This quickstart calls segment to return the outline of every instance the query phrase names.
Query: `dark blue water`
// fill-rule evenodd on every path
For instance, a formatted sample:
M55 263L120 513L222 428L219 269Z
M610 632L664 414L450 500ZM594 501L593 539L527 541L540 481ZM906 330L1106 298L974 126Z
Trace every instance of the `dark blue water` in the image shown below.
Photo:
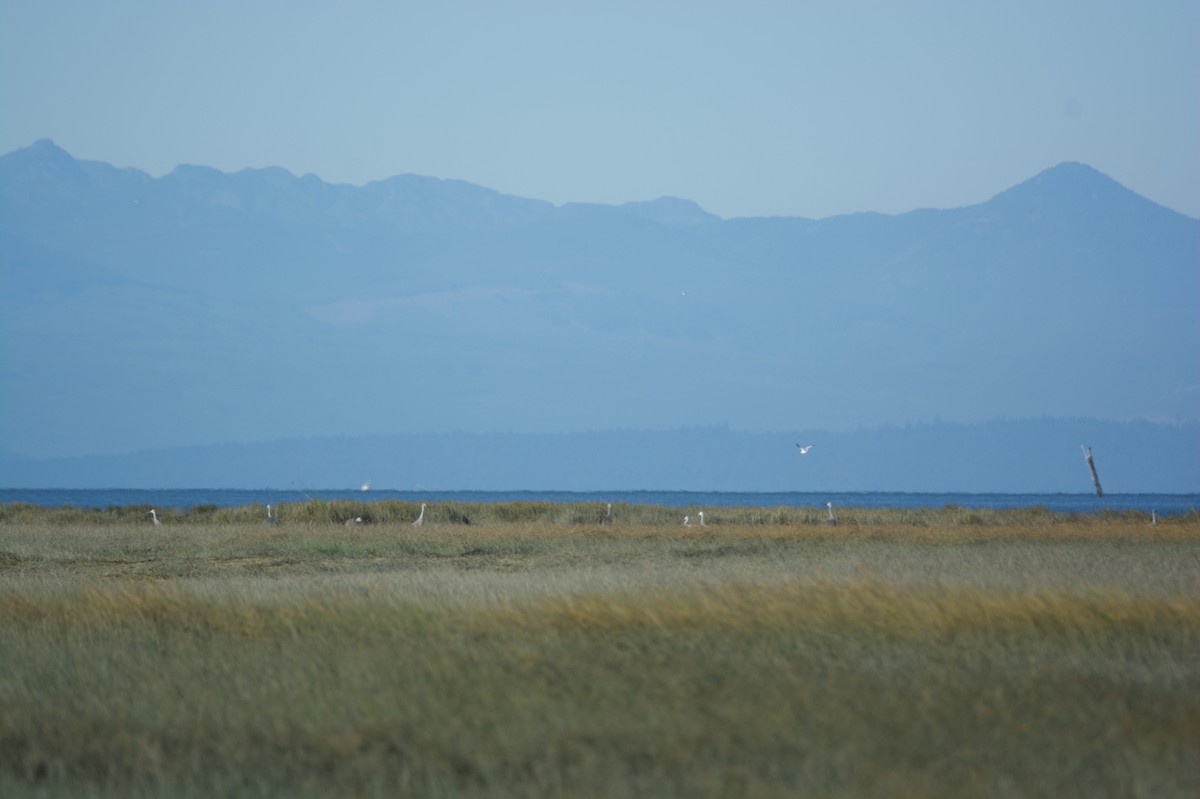
M684 507L767 507L784 506L824 508L826 501L840 507L889 508L939 508L947 505L993 509L1040 506L1058 512L1094 513L1101 511L1134 510L1147 513L1154 509L1159 516L1180 515L1200 510L1200 494L1113 494L1100 498L1092 494L997 494L849 492L761 493L657 491L568 492L556 491L497 491L283 490L231 490L209 489L164 490L116 489L0 489L0 503L24 502L46 507L71 506L86 508L132 505L185 509L200 505L231 507L259 504L301 503L312 499L327 500L340 499L370 502L393 500L416 502L446 501L484 503L516 501L544 501L566 503L606 502Z

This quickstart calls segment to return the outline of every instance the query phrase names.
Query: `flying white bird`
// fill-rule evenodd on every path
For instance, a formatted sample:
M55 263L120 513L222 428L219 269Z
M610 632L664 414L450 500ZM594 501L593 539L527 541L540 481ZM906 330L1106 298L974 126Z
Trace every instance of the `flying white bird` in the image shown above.
M803 446L797 443L796 445L800 450L800 454L804 455L808 453L808 452L814 445Z
M421 503L420 513L418 517L411 525L415 527L419 527L423 525L424 521L424 516L426 507L426 503Z
M362 492L366 492L370 490L371 486L371 481L367 480L362 483L359 490Z

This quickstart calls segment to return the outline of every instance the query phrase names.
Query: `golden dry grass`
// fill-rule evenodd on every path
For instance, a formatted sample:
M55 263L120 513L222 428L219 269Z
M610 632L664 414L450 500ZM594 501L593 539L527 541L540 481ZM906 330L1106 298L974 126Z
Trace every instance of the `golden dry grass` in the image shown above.
M654 522L653 508L640 522L606 526L535 519L469 525L381 523L345 528L340 522L294 521L271 527L245 521L167 524L27 518L0 520L0 794L7 796L1163 796L1194 796L1200 786L1200 524L1184 518L1154 527L1107 517L1012 519L1010 524L925 519L890 525L864 519L835 528L731 516L704 530Z

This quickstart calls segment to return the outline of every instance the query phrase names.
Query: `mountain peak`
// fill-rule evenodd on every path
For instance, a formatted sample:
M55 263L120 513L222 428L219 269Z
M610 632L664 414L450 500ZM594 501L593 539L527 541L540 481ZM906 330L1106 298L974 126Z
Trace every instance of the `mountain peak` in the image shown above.
M1131 211L1137 209L1164 208L1138 194L1104 173L1084 163L1078 162L1062 162L1009 189L994 196L986 205L1002 207L1023 207L1033 210L1049 207L1058 207L1064 209L1105 206L1115 210Z
M22 151L44 157L67 158L71 158L68 152L58 146L52 139L44 138L36 141L28 147L18 151Z
M665 196L654 200L625 203L618 207L622 210L638 217L673 227L688 227L717 221L721 218L709 213L693 201L669 196Z
M1106 174L1085 163L1071 161L1067 161L1048 168L1039 173L1024 183L1050 190L1058 189L1077 190L1081 189L1130 192L1127 188Z
M76 159L50 139L46 138L36 141L31 145L0 157L0 173L7 184L11 179L23 177L54 180L80 184L86 183L88 179L87 173Z

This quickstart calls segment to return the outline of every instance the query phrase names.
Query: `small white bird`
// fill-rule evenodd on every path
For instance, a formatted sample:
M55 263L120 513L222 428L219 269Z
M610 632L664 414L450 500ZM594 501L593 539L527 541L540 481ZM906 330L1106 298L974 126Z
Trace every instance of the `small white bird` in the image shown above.
M370 490L371 486L371 481L367 480L362 483L359 490L362 492L366 492Z
M420 513L418 517L412 524L412 526L419 527L423 525L426 506L426 503L422 503L420 509Z
M810 444L810 445L803 446L797 443L796 445L800 450L800 454L804 455L808 453L808 452L814 445Z
M607 507L606 512L604 516L601 521L602 525L612 525L612 502L607 503Z
M1152 510L1151 517L1151 526L1157 526L1156 512L1153 508Z
M827 502L826 508L827 506L828 517L824 521L825 525L837 526L837 519L834 514L831 502Z
M161 522L157 517L155 509L151 509L148 514L151 515L154 526L161 526Z
M271 525L275 524L276 520L272 513L272 508L270 504L266 504L266 515L265 524Z
M700 511L698 515L699 515L699 520L701 528L706 526L704 515L704 511Z
M690 516L685 515L683 521L683 526L687 527L691 527L690 520Z

